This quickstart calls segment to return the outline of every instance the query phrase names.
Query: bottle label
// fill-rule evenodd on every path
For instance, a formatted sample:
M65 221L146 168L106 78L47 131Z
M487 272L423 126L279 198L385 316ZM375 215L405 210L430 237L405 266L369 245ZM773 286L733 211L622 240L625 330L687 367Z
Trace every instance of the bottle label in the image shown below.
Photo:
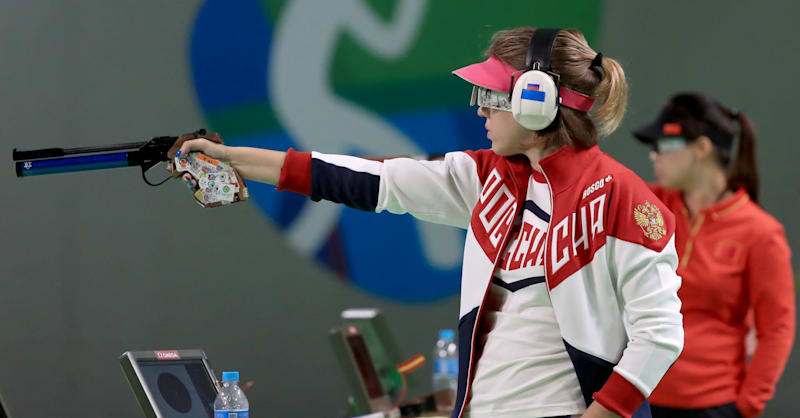
M439 359L435 361L435 373L450 376L458 376L458 359Z
M247 410L223 411L215 410L214 418L249 418L249 411Z

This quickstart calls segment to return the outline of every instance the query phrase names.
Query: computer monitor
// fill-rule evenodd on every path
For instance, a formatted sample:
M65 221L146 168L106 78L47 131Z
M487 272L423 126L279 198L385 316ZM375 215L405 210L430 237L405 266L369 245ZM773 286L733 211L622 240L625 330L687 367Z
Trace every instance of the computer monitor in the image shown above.
M120 363L124 373L146 417L151 418L214 418L213 404L219 389L219 384L203 350L184 350L127 351L120 358Z
M335 328L330 331L330 339L332 347L342 369L346 383L350 391L350 415L359 415L373 412L388 411L391 407L391 400L384 390L377 372L374 367L369 350L359 329L354 325L348 325L343 327Z
M342 311L341 318L346 325L354 325L359 328L371 357L374 367L377 372L384 390L391 395L398 395L402 385L402 379L397 369L398 365L408 359L411 355L404 356L401 352L398 344L390 330L387 320L378 308L359 308L357 309L349 309ZM414 392L419 384L419 377L414 373L408 373L406 377L407 392Z

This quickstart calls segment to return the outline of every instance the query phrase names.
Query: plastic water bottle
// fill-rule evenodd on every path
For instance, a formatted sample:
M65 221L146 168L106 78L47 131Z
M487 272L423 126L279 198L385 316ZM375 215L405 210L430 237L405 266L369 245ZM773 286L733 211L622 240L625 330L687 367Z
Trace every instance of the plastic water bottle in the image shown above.
M439 331L439 338L435 346L433 356L433 363L434 367L433 376L433 390L436 391L444 389L452 389L453 393L457 390L458 374L458 354L457 345L454 339L455 335L453 330L447 329Z
M238 371L223 372L222 377L223 385L214 402L214 418L249 418L249 404L247 399L243 392L238 385L239 377Z

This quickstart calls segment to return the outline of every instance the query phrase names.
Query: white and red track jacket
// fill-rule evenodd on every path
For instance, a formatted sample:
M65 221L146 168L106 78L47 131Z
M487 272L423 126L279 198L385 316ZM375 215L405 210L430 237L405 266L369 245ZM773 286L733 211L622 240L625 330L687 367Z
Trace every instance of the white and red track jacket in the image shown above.
M678 259L674 244L675 218L637 175L595 147L579 151L564 147L539 162L551 190L552 210L545 250L545 275L555 315L587 404L594 400L623 417L650 417L646 399L681 352L683 344L682 317L680 313ZM503 157L487 150L447 153L443 161L418 161L401 157L381 162L346 156L298 152L290 149L281 171L278 189L303 193L315 200L325 199L363 210L401 214L408 213L420 219L467 229L462 275L459 332L459 384L453 417L460 417L467 402L473 371L476 326L496 266L504 251L514 219L522 211L532 167L525 156Z

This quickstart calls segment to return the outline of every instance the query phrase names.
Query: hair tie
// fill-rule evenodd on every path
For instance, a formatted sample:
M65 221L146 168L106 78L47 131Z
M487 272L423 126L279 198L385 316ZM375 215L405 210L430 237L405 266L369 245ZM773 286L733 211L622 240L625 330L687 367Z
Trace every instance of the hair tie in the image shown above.
M589 68L598 75L601 80L605 77L605 71L602 65L603 53L598 52L592 61Z
M740 113L738 109L736 108L732 108L731 107L730 112L731 117L738 120L740 116Z

